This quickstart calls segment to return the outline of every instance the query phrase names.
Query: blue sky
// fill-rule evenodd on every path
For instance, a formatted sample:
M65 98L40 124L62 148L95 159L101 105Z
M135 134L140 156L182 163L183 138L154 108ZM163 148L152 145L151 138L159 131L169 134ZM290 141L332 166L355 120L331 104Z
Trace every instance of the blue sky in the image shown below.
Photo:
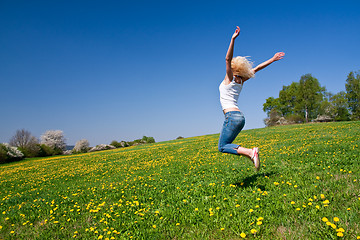
M345 89L345 81L349 71L360 71L360 22L360 1L157 1L32 1L0 0L0 142L8 142L18 129L25 128L37 137L49 130L63 130L69 146L82 138L88 139L91 145L109 143L113 140L134 140L145 135L154 137L156 141L172 140L180 136L187 137L218 133L221 128L223 117L219 101L218 86L225 76L225 56L231 36L238 24L242 30L236 41L234 55L250 56L256 65L270 58L276 51L284 51L286 55L284 59L259 72L255 78L245 84L239 99L239 105L246 118L245 129L264 128L263 119L267 116L262 110L262 105L269 96L277 97L282 87L300 79L301 75L311 73L328 91L336 93Z

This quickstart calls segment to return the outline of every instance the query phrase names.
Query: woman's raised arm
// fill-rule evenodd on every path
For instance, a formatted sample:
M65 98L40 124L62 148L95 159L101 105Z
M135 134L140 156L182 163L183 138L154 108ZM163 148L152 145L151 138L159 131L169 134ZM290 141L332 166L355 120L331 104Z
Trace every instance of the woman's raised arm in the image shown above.
M285 54L284 52L279 52L277 53L270 59L258 65L254 68L253 69L253 70L255 73L260 70L266 67L272 63L279 60L283 58Z
M230 82L233 78L233 74L231 68L231 62L233 57L234 45L235 40L239 35L240 31L240 27L239 29L238 25L233 35L232 36L231 40L226 56L226 74Z

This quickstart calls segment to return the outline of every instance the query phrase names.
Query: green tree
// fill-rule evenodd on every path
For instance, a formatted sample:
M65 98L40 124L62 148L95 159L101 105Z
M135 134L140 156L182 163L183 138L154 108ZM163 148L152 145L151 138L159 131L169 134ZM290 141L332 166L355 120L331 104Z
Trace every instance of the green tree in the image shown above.
M282 90L279 93L279 109L282 114L284 117L297 114L295 110L295 108L297 100L297 94L299 87L299 83L294 81L291 85L287 86L283 86Z
M349 107L351 111L351 118L354 120L360 120L360 74L357 72L350 72L347 78L345 86L346 88L346 99L347 97Z
M320 86L319 81L310 74L306 74L301 77L297 93L295 106L295 110L303 114L305 118L305 123L312 119L316 118L319 113L320 108L323 97L324 88Z
M267 98L265 103L263 105L263 111L267 113L268 117L272 109L274 109L278 110L280 107L279 98L276 98L276 99L272 97L268 97L270 98Z
M345 121L350 120L350 114L348 110L348 101L347 103L346 93L343 91L342 91L330 97L331 105L331 111L332 115L336 121Z

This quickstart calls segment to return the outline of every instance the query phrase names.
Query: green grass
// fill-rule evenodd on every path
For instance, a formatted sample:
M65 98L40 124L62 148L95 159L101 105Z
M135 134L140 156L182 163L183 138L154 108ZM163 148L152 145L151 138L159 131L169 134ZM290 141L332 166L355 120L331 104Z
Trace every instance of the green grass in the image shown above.
M245 147L259 146L262 165L260 172L256 173L250 161L243 157L219 153L217 149L218 135L211 135L88 154L32 159L0 166L0 239L243 239L360 239L360 162L360 122L342 122L336 123L294 125L242 131L235 141Z

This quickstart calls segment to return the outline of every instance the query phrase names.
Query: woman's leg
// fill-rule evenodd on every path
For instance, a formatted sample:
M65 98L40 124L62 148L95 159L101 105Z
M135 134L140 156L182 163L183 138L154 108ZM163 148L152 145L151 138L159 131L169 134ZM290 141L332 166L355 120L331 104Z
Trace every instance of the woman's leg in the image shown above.
M253 155L253 150L251 149L246 148L239 146L237 149L237 153L240 155L246 156L247 157L251 159L251 158Z
M258 154L259 153L258 148L248 149L232 143L235 139L244 126L245 122L245 118L241 112L229 112L225 114L225 119L222 130L220 135L218 148L220 152L233 154L247 156L254 164L257 171L260 167L260 162Z
M234 111L230 111L232 112L227 112L225 115L225 120L220 135L218 147L220 152L227 153L229 153L239 155L238 151L239 145L235 144L231 144L235 139L244 126L245 122L245 118L241 112Z

